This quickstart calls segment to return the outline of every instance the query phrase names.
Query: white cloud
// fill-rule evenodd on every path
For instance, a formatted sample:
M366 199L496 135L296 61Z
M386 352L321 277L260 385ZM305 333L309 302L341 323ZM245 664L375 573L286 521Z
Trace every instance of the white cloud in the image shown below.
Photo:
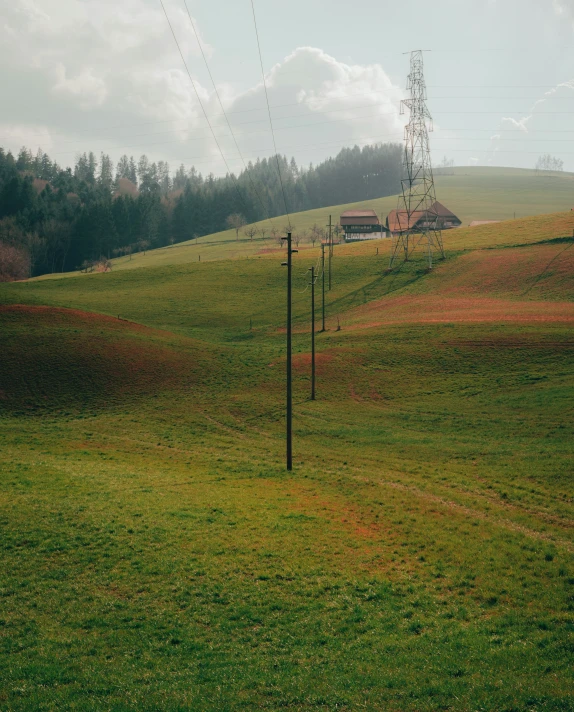
M403 93L391 81L380 65L361 66L342 63L319 49L311 47L300 47L271 69L266 79L269 102L271 106L278 151L285 154L298 153L297 146L306 146L305 155L315 161L332 154L345 144L379 141L401 140L404 121L399 118L399 104ZM231 101L228 107L237 139L250 155L256 155L264 149L263 156L272 153L272 141L267 115L263 84L261 83Z
M572 27L574 30L574 0L552 0L552 4L555 12L560 18L567 19L572 23Z
M66 73L66 68L62 63L55 66L55 72L57 79L52 88L53 93L79 100L78 101L80 108L85 109L91 109L103 104L107 96L107 87L105 82L102 78L95 75L93 68L84 68L78 75L69 78Z
M56 148L62 147L61 156L55 156L61 164L73 160L74 149L68 145L77 136L77 150L87 150L96 142L113 153L113 144L129 143L129 133L118 139L97 127L131 126L156 120L166 122L186 119L192 127L199 119L197 102L190 94L190 83L160 5L148 0L126 0L119 4L110 0L86 0L80 3L69 0L59 0L50 4L24 0L12 0L0 22L0 61L11 68L7 83L9 99L4 105L4 118L7 126L21 126L22 139L31 137L30 127L41 122L47 126ZM166 0L166 6L185 56L196 62L200 55L185 9L173 0ZM174 139L186 136L190 127L180 125ZM44 144L43 136L36 136L35 145ZM204 98L207 93L197 81L198 90ZM210 46L202 40L207 55L211 52Z
M574 4L573 0L553 0L553 6L556 13L560 15L568 14L572 14L574 11Z
M530 115L518 120L511 117L503 117L501 120L501 125L506 126L512 129L515 129L524 133L528 133L527 122L532 119L532 115ZM497 137L500 138L500 136Z
M13 0L0 23L0 61L11 68L3 109L6 130L1 129L0 143L15 150L32 139L31 149L50 147L54 159L64 166L73 162L76 151L108 151L115 159L124 152L136 155L146 152L153 161L163 158L173 162L196 163L202 172L225 170L159 3L151 0L91 0L44 3L39 0ZM345 64L315 47L299 47L266 74L278 151L297 156L299 162L317 161L339 150L342 146L379 140L401 140L404 121L397 116L401 93L378 63L366 66ZM217 86L242 152L247 159L272 155L272 145L262 82L239 94L229 83ZM194 72L204 72L203 62L183 4L175 0L164 1L197 89L233 171L243 168L212 87L201 83ZM201 44L209 58L214 51L200 34ZM46 127L45 131L33 131L39 124ZM13 130L20 126L21 138Z

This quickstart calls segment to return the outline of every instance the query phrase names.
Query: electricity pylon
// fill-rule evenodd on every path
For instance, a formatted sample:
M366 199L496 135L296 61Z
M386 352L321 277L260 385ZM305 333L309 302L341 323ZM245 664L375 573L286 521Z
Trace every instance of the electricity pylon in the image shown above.
M410 57L410 72L408 76L407 89L410 93L410 98L401 101L401 115L406 107L411 111L409 121L405 128L405 145L403 163L402 192L399 197L396 215L398 229L394 234L390 263L391 268L402 249L405 262L414 249L420 244L424 245L427 252L428 266L432 268L433 251L438 252L444 258L444 252L438 214L436 207L436 196L432 169L428 134L433 130L432 118L426 106L426 86L424 77L423 50L412 51Z

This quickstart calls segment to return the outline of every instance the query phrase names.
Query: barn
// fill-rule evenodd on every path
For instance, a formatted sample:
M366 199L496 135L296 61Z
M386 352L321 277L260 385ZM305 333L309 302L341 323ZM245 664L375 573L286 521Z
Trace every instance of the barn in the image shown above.
M452 229L461 226L462 222L457 216L440 203L436 201L429 210L415 211L410 215L410 220L406 211L400 211L394 210L389 213L386 223L387 228L392 234L396 234L409 231L414 232L430 227L440 230Z
M340 224L343 229L346 242L375 239L386 237L386 233L381 225L378 217L375 211L370 209L364 209L360 210L349 210L342 213L340 217Z

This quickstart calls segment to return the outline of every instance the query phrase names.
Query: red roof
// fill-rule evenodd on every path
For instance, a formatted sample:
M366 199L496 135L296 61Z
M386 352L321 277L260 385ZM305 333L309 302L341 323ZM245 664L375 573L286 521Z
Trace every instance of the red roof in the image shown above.
M365 209L361 210L349 210L342 213L340 217L340 223L342 226L357 225L369 225L378 224L379 222L378 216L374 210Z
M424 211L416 211L410 214L410 221L406 211L400 211L394 210L388 214L387 223L389 230L394 233L399 232L403 232L407 230L412 229L424 214Z
M436 201L433 205L430 211L432 215L438 215L439 217L443 217L456 218L457 216L449 210L442 204L440 202Z
M436 200L428 211L414 211L409 217L407 211L402 211L394 210L389 213L387 220L387 225L389 230L394 233L404 232L414 228L421 218L428 217L434 219L438 217L452 219L459 221L456 215L449 210L443 205Z
M341 218L346 217L377 217L375 210L349 210L341 213Z

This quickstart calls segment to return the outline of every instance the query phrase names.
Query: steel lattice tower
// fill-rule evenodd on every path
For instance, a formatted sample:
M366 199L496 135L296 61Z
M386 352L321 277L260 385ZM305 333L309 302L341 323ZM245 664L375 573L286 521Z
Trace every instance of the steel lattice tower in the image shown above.
M420 243L426 248L429 268L432 268L433 251L438 252L444 258L444 253L438 215L435 206L436 196L432 169L428 134L433 130L432 118L426 106L426 86L424 77L423 50L412 51L410 57L410 73L408 77L407 88L411 97L401 102L401 115L406 107L410 110L410 119L405 128L405 146L403 164L402 193L399 197L397 211L398 231L393 239L390 262L391 268L402 249L405 262Z

